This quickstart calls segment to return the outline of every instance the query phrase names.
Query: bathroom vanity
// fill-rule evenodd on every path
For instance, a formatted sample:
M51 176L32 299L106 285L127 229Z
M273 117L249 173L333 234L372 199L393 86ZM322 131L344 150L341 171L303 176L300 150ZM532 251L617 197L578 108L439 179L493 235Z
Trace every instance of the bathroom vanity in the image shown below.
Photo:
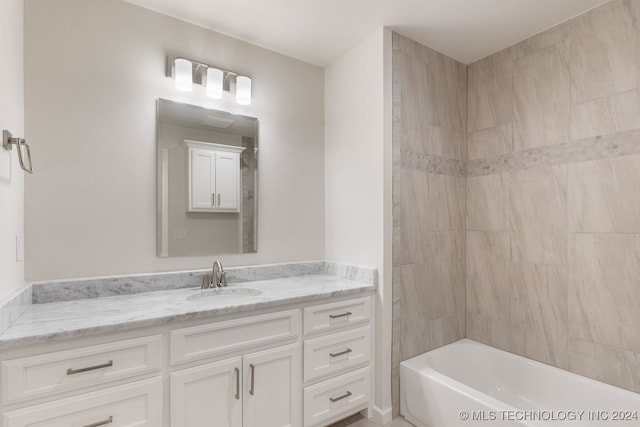
M185 427L214 426L218 427L323 426L359 411L370 409L371 389L373 299L375 285L323 274L236 283L226 288L206 290L186 288L108 297L60 301L34 305L0 336L0 363L2 375L1 427L44 426L76 426L87 427L132 425Z

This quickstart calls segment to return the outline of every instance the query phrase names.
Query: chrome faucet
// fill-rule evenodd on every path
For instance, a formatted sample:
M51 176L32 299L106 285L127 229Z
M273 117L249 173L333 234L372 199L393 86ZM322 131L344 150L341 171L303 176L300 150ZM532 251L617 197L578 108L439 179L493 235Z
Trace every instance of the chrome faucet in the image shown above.
M209 283L209 288L221 288L227 285L227 274L222 267L222 262L215 260L211 269L211 280Z
M212 269L211 276L205 274L203 277L203 282L201 288L205 289L209 288L227 287L226 277L226 273L223 268L221 263L219 260L215 260L213 264Z

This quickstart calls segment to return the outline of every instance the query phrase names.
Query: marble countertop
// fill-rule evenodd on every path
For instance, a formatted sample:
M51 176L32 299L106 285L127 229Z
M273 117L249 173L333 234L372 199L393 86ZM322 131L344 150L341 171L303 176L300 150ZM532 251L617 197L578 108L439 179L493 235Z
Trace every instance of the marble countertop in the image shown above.
M14 347L126 330L134 328L161 325L171 322L206 318L218 315L255 310L340 296L354 295L376 290L375 284L358 282L324 274L320 274L231 284L226 289L256 289L262 292L258 295L244 294L225 296L193 297L202 291L198 288L176 289L88 299L80 299L31 305L9 328L0 335L0 350Z

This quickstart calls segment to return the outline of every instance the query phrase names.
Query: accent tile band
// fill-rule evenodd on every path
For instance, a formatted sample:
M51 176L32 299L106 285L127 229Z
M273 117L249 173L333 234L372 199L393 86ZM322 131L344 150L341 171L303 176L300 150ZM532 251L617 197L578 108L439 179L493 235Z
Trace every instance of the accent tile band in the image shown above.
M458 160L400 149L400 169L418 170L435 174L455 176L476 176L489 175L532 168L581 162L629 155L640 154L640 129L603 136L594 137L557 145L546 146L485 158L472 160L465 162Z
M476 159L467 162L466 167L467 176L481 176L532 168L581 162L636 154L640 154L640 130L634 130L605 136L585 139L567 143L530 149L483 159Z
M465 176L465 162L459 160L409 151L405 149L400 149L400 163L402 169L419 170L434 174L460 176Z

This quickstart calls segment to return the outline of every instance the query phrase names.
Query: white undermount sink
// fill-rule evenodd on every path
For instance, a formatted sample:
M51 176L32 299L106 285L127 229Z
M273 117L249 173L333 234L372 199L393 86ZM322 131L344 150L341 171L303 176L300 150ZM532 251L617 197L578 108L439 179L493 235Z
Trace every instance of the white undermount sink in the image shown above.
M250 288L214 288L212 289L200 289L193 294L187 297L187 300L197 300L205 298L227 299L236 298L241 298L249 296L257 296L262 294L261 290Z

